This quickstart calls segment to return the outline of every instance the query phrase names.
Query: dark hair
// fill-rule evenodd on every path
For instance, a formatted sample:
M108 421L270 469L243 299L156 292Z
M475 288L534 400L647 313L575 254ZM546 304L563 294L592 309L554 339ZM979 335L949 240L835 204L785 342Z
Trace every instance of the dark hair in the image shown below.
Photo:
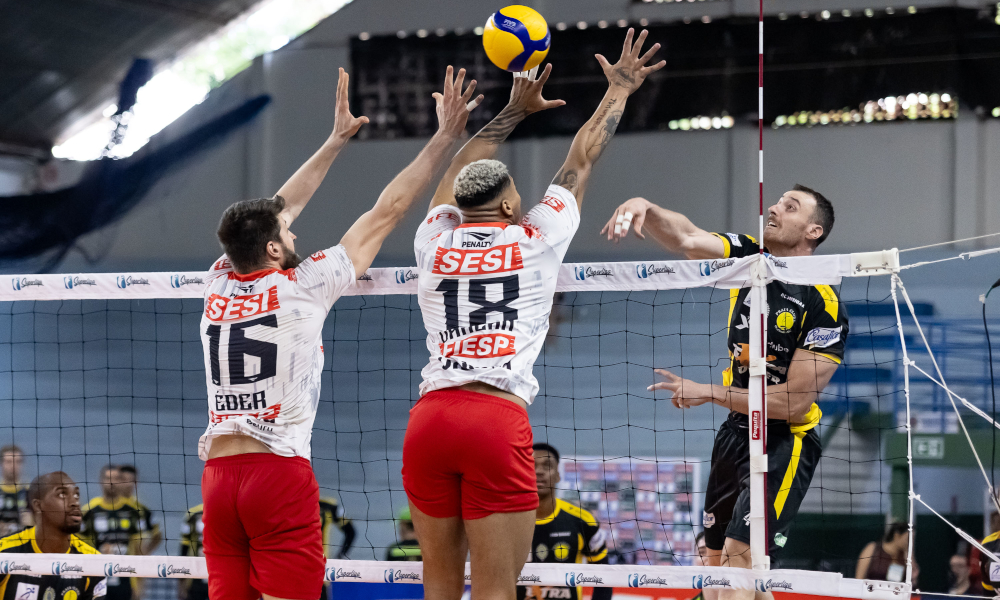
M130 464L125 464L117 466L117 468L120 473L126 473L131 474L137 478L138 474L137 470L135 466Z
M890 543L895 539L897 535L906 534L909 532L909 525L905 522L896 522L888 525L884 537L884 542Z
M280 195L273 198L265 198L239 201L228 207L222 215L217 232L218 239L237 273L246 274L259 269L264 265L266 258L266 246L268 242L280 242L281 224L277 216L285 209L285 201Z
M22 450L19 446L11 444L13 445L7 445L0 448L0 458L4 457L8 454L20 454L23 456L24 454Z
M37 499L41 500L54 486L52 480L54 476L59 476L62 478L71 479L65 472L57 471L36 476L31 482L28 487L27 496L28 504L29 508L32 507L33 501Z
M533 451L543 450L547 452L555 458L557 465L560 460L560 454L554 447L549 444L545 443L536 443L532 445Z
M800 184L795 184L793 190L811 194L815 200L816 206L812 218L813 223L820 225L823 229L822 235L815 240L815 247L821 244L829 235L832 230L834 224L835 218L834 210L832 204L826 197L812 189Z
M705 536L705 531L703 530L696 535L695 540L695 546L697 547L699 541L701 541Z

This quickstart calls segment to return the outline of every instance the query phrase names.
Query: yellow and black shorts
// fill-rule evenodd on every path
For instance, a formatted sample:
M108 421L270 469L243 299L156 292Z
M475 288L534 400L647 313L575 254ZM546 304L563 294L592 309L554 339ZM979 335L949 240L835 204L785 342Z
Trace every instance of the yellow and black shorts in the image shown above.
M713 449L703 520L707 548L722 551L726 537L749 544L750 483L749 436L746 416L732 412L718 431ZM792 523L806 494L821 456L821 443L815 429L795 430L785 421L769 421L767 431L768 471L767 484L769 516L769 553L775 555L785 546Z

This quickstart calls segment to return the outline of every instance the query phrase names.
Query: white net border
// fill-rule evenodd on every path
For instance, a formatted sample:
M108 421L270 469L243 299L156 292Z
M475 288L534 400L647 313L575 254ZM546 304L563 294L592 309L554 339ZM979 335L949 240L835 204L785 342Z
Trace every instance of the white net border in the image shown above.
M895 250L836 255L779 258L767 255L731 259L636 262L575 263L561 265L556 288L558 292L671 290L699 287L734 289L776 280L799 285L839 285L843 277L891 276L896 318L904 354L904 388L908 417L910 405L910 367L945 389L965 432L958 402L1000 429L1000 424L948 388L900 278L899 271L932 263L899 264L899 251ZM774 590L814 595L864 599L907 599L912 591L907 583L851 579L836 573L794 570L748 570L723 567L560 564L527 563L518 582L535 585L637 588ZM126 273L9 275L9 285L0 285L0 301L203 298L205 272L154 272L150 273ZM208 577L204 558L193 557L38 554L16 554L0 560L0 575L124 576L183 579ZM327 560L325 581L422 584L422 564L375 561ZM411 295L417 292L417 268L370 268L344 295ZM901 293L937 373L935 378L907 357L897 290ZM955 529L958 534L998 563L1000 558L985 550L976 539L951 524L913 492L911 426L907 417L907 459L911 470L909 520L912 532L914 501L921 503ZM998 248L962 254L947 260L968 259L1000 252ZM907 558L907 582L911 568L913 535ZM986 473L971 441L969 441L985 478ZM470 581L469 568L466 564L466 581Z

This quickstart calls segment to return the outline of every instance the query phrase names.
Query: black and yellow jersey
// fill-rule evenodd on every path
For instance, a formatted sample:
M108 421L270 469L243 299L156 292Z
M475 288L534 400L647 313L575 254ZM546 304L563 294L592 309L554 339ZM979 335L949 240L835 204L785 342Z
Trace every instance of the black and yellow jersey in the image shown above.
M95 497L83 509L83 518L80 537L104 554L128 554L131 545L138 539L142 532L142 517L134 505L120 498L110 502L101 497Z
M843 360L848 328L848 316L837 289L828 285L797 285L775 280L767 285L767 385L779 385L785 383L794 352L800 349L828 358L840 364ZM723 384L746 389L749 383L750 291L750 287L730 290L728 345L730 365L723 374ZM760 253L760 247L754 238L747 235L728 233L712 233L724 243L724 258L737 258ZM814 402L803 423L792 423L792 433L810 430L818 424L823 414ZM779 257L771 257L771 263L779 272L784 263ZM730 417L740 423L747 423L747 415L737 414ZM712 261L706 261L709 270L713 270Z
M29 512L27 497L27 486L15 484L0 484L0 537L5 537L24 529L22 518L23 514Z
M422 553L418 540L402 540L386 548L386 561L422 561Z
M180 550L180 556L191 556L200 557L204 556L203 549L203 533L204 529L203 518L203 505L199 504L189 509L181 525Z
M58 574L39 576L18 574L16 558L6 564L3 575L0 575L0 600L90 600L105 596L106 587L104 578L75 575L71 559L59 564ZM0 553L42 553L36 542L35 528L33 527L0 540ZM98 554L96 550L76 536L72 534L67 555Z
M980 553L980 566L983 588L991 592L996 593L1000 588L1000 563L993 561L985 553ZM996 532L985 538L982 542L982 546L994 554L1000 556L1000 532ZM969 591L968 594L973 594L973 591Z
M607 563L608 553L605 534L591 513L560 499L556 499L555 509L552 514L536 521L528 562L557 563ZM582 587L526 586L518 586L518 600L535 599L582 600ZM606 595L595 590L594 595L597 600ZM610 598L611 588L607 588L606 598Z
M345 515L337 500L332 498L321 498L319 503L324 553L325 558L346 558L346 554L353 542L355 532L352 522ZM336 526L344 535L342 546L336 554L332 554L329 542L329 535L331 526Z
M159 520L156 513L141 503L134 496L121 501L135 509L138 515L138 537L133 539L133 546L130 550L129 554L140 554L139 549L136 545L138 541L151 538L160 534L160 529Z

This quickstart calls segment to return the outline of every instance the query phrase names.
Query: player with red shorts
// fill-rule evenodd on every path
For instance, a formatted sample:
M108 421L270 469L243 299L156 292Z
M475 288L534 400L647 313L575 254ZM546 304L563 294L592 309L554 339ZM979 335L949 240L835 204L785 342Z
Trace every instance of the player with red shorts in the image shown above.
M538 501L532 454L532 433L526 409L540 388L531 371L546 335L559 267L580 222L580 206L592 167L615 133L628 97L648 75L666 63L645 67L659 45L640 57L645 30L633 46L633 30L629 30L620 60L614 66L598 55L610 86L596 112L575 137L566 160L541 201L522 218L518 193L505 166L492 158L514 127L529 114L564 104L542 99L542 88L552 69L550 64L538 79L516 76L509 104L458 153L436 191L428 215L416 233L415 252L420 273L418 298L428 336L429 363L422 371L421 398L411 411L403 448L403 481L424 560L424 593L429 600L456 600L463 594L465 554L471 550L472 598L515 600L517 577L529 553Z
M475 81L462 94L463 70L455 78L449 66L442 95L436 94L439 129L414 161L387 186L374 206L353 224L338 244L301 261L294 251L295 236L288 229L321 183L338 152L368 119L352 117L348 105L348 75L340 69L334 130L327 142L285 183L274 198L236 202L224 212L217 234L226 254L209 270L201 328L208 384L209 426L199 442L199 457L207 461L202 476L204 549L209 575L209 596L214 600L294 599L313 600L320 598L324 571L318 487L309 461L312 429L318 404L323 360L321 330L332 304L367 270L383 241L415 199L422 194L464 130L469 112L482 98L470 102Z

